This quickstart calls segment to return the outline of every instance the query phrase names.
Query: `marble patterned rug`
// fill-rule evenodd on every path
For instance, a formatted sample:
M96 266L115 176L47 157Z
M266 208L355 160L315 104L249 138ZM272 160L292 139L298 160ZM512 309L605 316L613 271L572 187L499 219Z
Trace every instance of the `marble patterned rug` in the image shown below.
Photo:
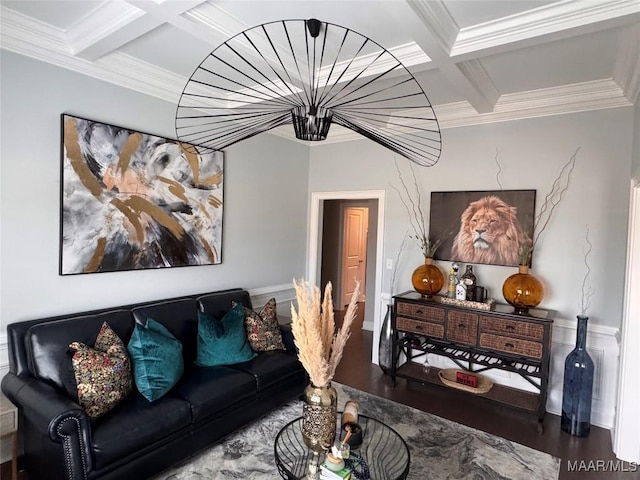
M408 480L557 480L561 461L550 455L481 431L455 423L428 413L339 384L334 383L338 395L340 411L348 399L358 400L362 413L370 417L377 418L393 428L403 437L410 449L411 462ZM275 465L273 443L278 432L285 424L301 415L302 405L300 401L292 401L184 462L154 477L153 480L223 480L234 479L263 480L280 478Z

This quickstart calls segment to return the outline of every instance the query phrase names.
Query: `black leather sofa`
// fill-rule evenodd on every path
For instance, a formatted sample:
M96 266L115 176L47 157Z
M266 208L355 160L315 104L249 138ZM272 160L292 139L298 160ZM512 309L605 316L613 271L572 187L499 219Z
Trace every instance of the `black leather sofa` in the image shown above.
M197 308L220 317L232 307L232 301L252 307L248 292L241 288L160 301L15 323L7 325L10 372L2 379L2 391L19 408L19 434L22 446L21 465L26 468L29 480L44 479L141 479L148 478L187 458L276 407L299 396L307 384L307 376L297 358L290 329L286 326L281 327L287 351L261 352L251 361L230 366L202 367L195 366L197 333ZM68 344L73 341L91 342L104 321L127 343L136 322L145 322L149 316L162 324L183 344L185 372L178 384L167 394L154 402L147 401L136 389L104 416L91 421L76 401L66 394L64 384L71 376Z

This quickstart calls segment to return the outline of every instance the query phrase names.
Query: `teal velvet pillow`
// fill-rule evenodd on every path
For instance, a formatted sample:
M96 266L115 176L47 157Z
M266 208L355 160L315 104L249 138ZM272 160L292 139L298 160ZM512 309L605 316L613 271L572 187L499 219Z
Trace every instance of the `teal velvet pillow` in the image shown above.
M161 324L149 317L144 327L137 322L127 348L133 364L133 376L137 388L146 399L151 402L160 398L168 392L180 379L184 370L184 363L182 355L182 344Z
M245 315L243 304L237 304L219 320L211 315L198 311L198 332L196 365L203 366L232 365L250 360L256 356L248 341L244 324Z

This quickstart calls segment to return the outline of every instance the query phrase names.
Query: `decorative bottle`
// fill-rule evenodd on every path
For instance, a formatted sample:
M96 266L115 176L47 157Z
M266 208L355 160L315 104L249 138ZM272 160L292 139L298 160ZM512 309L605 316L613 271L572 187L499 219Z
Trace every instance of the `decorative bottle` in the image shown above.
M456 298L456 287L459 281L458 276L458 270L459 266L457 263L453 263L449 273L447 293L447 297L452 298Z
M463 279L461 278L460 278L456 286L456 294L455 298L458 300L462 300L462 301L466 300L466 297L467 289Z
M474 301L475 293L475 288L477 283L477 279L473 271L473 265L467 265L465 273L461 277L466 287L466 301Z
M594 364L586 350L586 341L588 317L583 315L578 315L576 346L566 357L564 371L561 429L569 434L580 437L589 436L592 399L592 393L594 373Z
M379 348L378 350L379 354L378 363L384 374L387 374L390 368L392 359L392 336L393 334L391 326L391 319L393 306L390 302L387 306L387 310L381 327L379 341Z

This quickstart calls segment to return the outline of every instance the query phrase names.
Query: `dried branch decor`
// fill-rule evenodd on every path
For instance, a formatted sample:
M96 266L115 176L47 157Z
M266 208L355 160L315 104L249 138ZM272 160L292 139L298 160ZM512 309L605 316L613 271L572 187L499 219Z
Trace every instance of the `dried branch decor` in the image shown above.
M422 204L421 193L413 166L409 165L411 170L413 181L413 193L409 188L403 177L396 158L394 156L394 162L398 175L402 190L391 184L390 185L397 193L407 212L414 235L409 236L415 239L425 258L432 257L443 242L446 237L433 240L428 236L428 228L422 208Z
M357 282L340 329L336 333L332 295L332 287L331 282L327 283L324 293L324 298L321 303L320 289L308 282L293 280L298 307L297 312L292 302L291 308L292 330L295 344L298 350L298 358L309 375L311 382L314 386L321 387L327 386L332 380L343 353L357 309L357 302L360 292L360 284Z
M586 317L586 313L590 305L590 299L594 292L589 281L589 277L591 272L591 268L588 262L588 258L591 253L593 246L589 238L589 228L587 224L586 229L585 238L586 248L583 250L584 254L584 262L586 269L582 284L581 295L581 315Z
M534 220L533 239L527 238L519 244L518 258L520 265L530 265L532 253L536 246L540 236L547 226L556 208L562 199L569 187L571 175L575 167L576 160L580 147L578 147L574 153L561 169L558 175L554 181L550 190L546 195L539 211Z

